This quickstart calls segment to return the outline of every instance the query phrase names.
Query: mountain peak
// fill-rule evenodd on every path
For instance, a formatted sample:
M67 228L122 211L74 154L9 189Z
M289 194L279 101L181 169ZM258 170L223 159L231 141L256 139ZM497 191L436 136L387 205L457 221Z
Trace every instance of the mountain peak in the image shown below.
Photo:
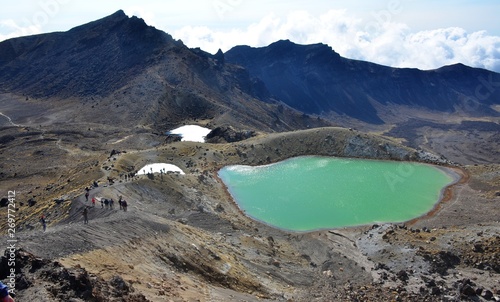
M475 69L461 63L455 63L457 64L446 65L439 68L436 70L443 71L455 71L470 70Z
M127 16L124 11L120 9L120 10L117 11L110 16L124 17L128 17Z
M70 30L69 32L78 32L83 31L87 32L90 30L94 30L105 34L107 30L116 29L118 25L124 25L129 27L133 27L137 29L145 29L151 27L146 24L144 20L135 16L128 17L123 10L119 10L114 13L110 15L100 19L81 25Z
M111 21L117 21L127 19L129 19L128 15L122 10L120 9L114 13L105 17L98 19L90 23L97 22L106 20Z
M182 45L166 33L146 24L143 19L136 17L128 17L122 9L110 15L100 19L74 28L66 32L51 33L28 37L23 37L0 43L0 53L4 54L0 61L0 70L8 67L9 72L1 72L0 77L0 82L7 81L9 77L18 77L16 81L9 81L13 90L22 88L25 93L41 97L56 95L68 96L77 94L81 96L98 94L104 95L121 85L121 81L114 77L112 73L134 74L133 70L143 69L149 62L153 62L157 56L168 48ZM78 74L80 78L92 79L92 81L79 81L70 77L62 78L49 70L66 70L68 74ZM39 83L44 83L44 89L39 88Z

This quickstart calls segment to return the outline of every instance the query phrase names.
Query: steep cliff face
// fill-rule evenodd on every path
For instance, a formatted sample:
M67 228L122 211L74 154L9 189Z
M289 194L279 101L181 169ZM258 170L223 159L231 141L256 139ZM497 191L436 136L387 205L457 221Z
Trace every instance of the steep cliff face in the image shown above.
M287 40L276 42L266 47L254 48L246 46L237 46L225 53L226 60L244 67L255 77L261 79L276 98L301 111L318 114L331 112L331 111L370 123L377 124L383 123L378 110L384 110L384 106L393 104L413 106L445 112L452 112L458 108L462 108L472 115L499 115L489 107L493 104L500 104L500 89L495 89L494 85L500 81L500 74L484 70L472 68L459 64L445 67L435 70L423 71L416 69L402 69L383 66L367 62L345 59L335 52L328 46L323 44L305 45L297 45Z

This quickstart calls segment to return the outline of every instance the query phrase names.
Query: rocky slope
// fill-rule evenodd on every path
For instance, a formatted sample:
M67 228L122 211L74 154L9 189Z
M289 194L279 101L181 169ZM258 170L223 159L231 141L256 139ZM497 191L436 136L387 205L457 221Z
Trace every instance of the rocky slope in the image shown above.
M298 45L287 40L275 42L266 47L254 48L247 46L236 46L224 54L226 61L241 65L249 71L250 75L263 81L275 97L294 108L307 113L326 114L332 111L339 115L345 115L368 123L379 124L390 122L384 121L380 111L387 111L386 107L393 105L418 106L430 110L444 112L454 112L460 108L472 116L479 115L500 116L490 106L500 104L500 92L497 88L500 80L500 74L490 71L472 68L459 64L434 70L424 71L413 69L392 68L371 63L343 58L328 46L323 44L305 45Z
M84 97L105 96L121 87L148 67L152 56L182 45L167 34L146 25L144 21L135 17L129 18L121 11L100 20L74 28L67 32L45 34L19 38L5 41L0 44L0 58L2 88L11 91L20 91L34 98L44 98L55 96L67 98L75 96Z
M297 45L287 41L279 41L265 48L236 47L225 54L211 55L199 49L190 49L167 34L147 25L139 18L129 18L121 10L112 15L67 31L12 39L0 43L0 125L12 126L12 118L20 125L37 121L38 125L49 124L57 120L63 125L83 125L88 123L110 127L128 127L160 133L185 123L196 123L270 132L337 125L381 133L402 139L403 143L443 155L456 162L469 164L498 162L498 135L493 126L498 125L499 103L498 74L461 65L451 66L429 71L393 68L342 58L326 45Z
M500 142L498 132L493 129L498 126L500 95L500 74L493 72L469 67L459 64L426 71L404 68L392 68L371 63L343 58L328 46L323 44L305 45L298 45L288 41L278 41L266 47L254 48L246 46L237 46L224 54L226 61L241 65L249 71L250 75L262 81L274 97L294 108L309 114L316 114L339 125L381 133L398 138L404 143L415 148L422 148L445 156L453 161L466 164L489 163L498 163L500 159L498 152Z
M38 115L50 115L48 111L64 112L64 123L95 123L127 127L144 126L165 132L165 127L177 126L186 120L215 120L221 123L245 125L257 129L288 130L310 126L330 125L329 122L307 119L300 113L271 99L265 86L257 80L252 80L243 68L225 63L223 58L211 55L198 49L190 49L167 34L147 25L142 19L126 16L122 10L110 16L72 29L66 32L54 33L11 39L0 43L0 92L6 92L3 97L5 103L17 103L19 109L21 100L28 106L38 106ZM5 104L1 110L5 115L16 117Z

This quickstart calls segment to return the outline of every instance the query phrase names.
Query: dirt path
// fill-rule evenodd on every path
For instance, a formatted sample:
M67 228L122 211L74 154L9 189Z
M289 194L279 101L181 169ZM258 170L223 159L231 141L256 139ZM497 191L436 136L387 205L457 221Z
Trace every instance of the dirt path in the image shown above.
M10 117L6 115L1 112L0 111L0 116L1 116L7 119L7 122L12 126L18 127L22 127L21 125L14 123Z

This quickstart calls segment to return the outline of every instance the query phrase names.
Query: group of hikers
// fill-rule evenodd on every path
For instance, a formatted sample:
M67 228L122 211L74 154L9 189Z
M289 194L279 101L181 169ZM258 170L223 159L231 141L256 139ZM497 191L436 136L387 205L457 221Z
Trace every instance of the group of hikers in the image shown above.
M111 197L111 199L104 198L100 198L101 208L112 209L114 205L114 201ZM126 212L127 210L128 205L126 200L124 200L122 196L119 196L118 202L120 210L122 210ZM88 215L90 206L86 205L83 210L82 214L84 219L84 224L88 224ZM86 197L86 202L88 202L89 193L90 189L86 188L85 199ZM92 207L95 207L96 202L97 198L93 197L91 199Z
M100 199L101 207L101 208L112 209L113 209L114 201L115 200L111 199L102 198ZM96 198L94 197L91 199L92 207L95 207L96 202ZM120 202L120 209L122 209L122 205Z
M101 204L101 208L109 209L113 209L115 203L113 199L91 197L92 206L85 205L82 213L84 220L84 224L88 224L88 216L90 207L95 207L96 202L99 198ZM127 211L128 204L126 200L124 200L122 196L119 196L118 202L120 210ZM47 222L44 214L42 214L39 221L42 225L44 233L46 230ZM89 200L91 188L87 187L85 189L85 200L86 204ZM98 184L95 180L92 187L98 187ZM0 302L4 302L1 299Z

